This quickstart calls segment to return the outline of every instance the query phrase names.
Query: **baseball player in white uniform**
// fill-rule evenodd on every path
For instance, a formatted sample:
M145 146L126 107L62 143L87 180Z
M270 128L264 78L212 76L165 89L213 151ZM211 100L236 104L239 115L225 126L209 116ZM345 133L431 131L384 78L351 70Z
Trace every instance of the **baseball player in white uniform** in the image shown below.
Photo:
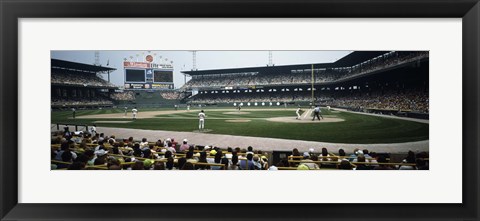
M301 109L299 105L296 111L297 118L295 119L300 120L301 118L301 117L300 113Z
M125 105L124 110L124 117L127 117L127 111L128 113L127 108Z
M76 109L74 108L72 108L73 119L75 119L76 115Z
M205 115L203 110L200 110L202 111L198 114L199 122L199 130L203 130L204 128L204 123L206 115Z
M135 121L137 116L138 110L136 108L136 107L132 109L133 120L134 119Z

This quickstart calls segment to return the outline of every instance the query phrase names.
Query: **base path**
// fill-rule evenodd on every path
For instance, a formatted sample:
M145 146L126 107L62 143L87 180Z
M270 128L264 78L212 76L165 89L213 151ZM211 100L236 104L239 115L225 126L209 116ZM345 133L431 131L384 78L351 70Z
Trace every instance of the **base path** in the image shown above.
M401 153L405 153L411 150L415 152L425 151L429 151L429 140L413 142L388 144L352 144L332 143L309 141L269 138L241 136L213 134L194 132L179 132L156 130L132 129L101 127L97 127L97 132L102 133L109 136L114 135L118 138L127 138L131 136L136 140L140 140L145 137L150 141L155 141L159 139L163 140L167 138L174 138L179 143L186 138L189 144L200 145L212 145L224 148L229 147L237 147L245 148L252 145L255 149L267 151L290 151L295 147L301 152L308 151L309 148L314 148L316 152L320 152L323 147L334 153L338 153L338 149L343 149L347 152L351 152L356 148L378 152Z

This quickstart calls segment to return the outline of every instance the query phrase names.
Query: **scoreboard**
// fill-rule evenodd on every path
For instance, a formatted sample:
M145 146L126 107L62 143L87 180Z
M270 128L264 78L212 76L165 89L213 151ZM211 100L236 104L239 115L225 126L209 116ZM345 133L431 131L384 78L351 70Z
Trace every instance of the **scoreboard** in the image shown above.
M173 76L173 66L168 64L158 64L150 62L149 63L147 58L147 62L131 62L125 61L124 64L124 85L125 89L174 89Z

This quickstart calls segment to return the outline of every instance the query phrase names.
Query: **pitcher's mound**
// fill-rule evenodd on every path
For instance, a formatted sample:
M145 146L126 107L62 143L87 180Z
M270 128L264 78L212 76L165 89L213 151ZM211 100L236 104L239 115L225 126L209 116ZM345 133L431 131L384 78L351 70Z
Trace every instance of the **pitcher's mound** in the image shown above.
M240 123L250 122L252 120L239 119L236 119L232 120L225 120L225 122L229 122Z
M246 114L250 114L250 112L224 112L223 114L238 115Z
M312 118L307 118L299 120L296 119L296 117L277 117L273 118L269 118L266 120L275 122L294 123L323 123L340 122L345 121L345 120L341 118L333 117L334 118L327 117L319 121L318 119L315 119L315 121L312 121Z

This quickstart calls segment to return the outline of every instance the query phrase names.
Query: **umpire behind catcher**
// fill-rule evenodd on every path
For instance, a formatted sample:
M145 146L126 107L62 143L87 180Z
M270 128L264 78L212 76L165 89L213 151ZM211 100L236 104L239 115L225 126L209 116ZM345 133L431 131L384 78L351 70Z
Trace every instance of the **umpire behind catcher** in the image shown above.
M319 106L317 104L314 109L314 115L312 121L316 120L315 119L316 116L320 122L321 119L320 118L320 115L323 120L323 116L321 116L321 110Z

